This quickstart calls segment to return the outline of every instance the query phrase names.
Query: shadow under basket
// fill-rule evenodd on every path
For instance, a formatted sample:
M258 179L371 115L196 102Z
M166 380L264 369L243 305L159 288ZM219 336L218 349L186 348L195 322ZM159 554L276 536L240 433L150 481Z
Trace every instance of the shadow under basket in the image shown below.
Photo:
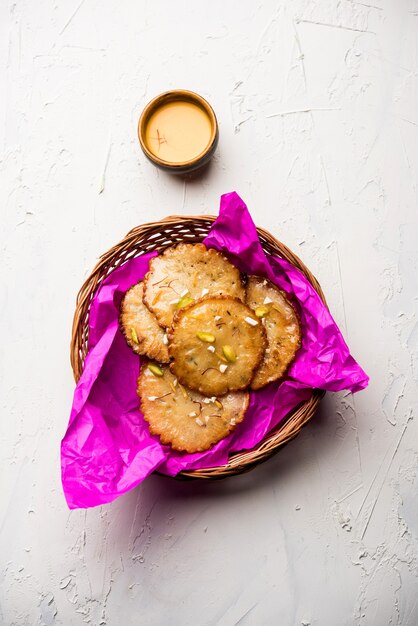
M73 322L71 344L71 363L76 383L81 376L87 351L89 327L89 315L91 302L102 282L111 272L129 259L156 250L160 252L168 247L181 242L194 243L201 242L207 235L216 216L170 216L158 222L149 223L133 228L121 241L100 257L99 261L81 288L78 294ZM231 453L227 465L179 472L176 479L220 479L248 471L272 456L291 440L298 435L302 428L314 415L325 392L315 389L310 399L302 403L271 431L253 449L240 452ZM257 228L262 248L267 255L282 257L302 272L326 305L326 300L319 283L302 261L288 248L264 229Z

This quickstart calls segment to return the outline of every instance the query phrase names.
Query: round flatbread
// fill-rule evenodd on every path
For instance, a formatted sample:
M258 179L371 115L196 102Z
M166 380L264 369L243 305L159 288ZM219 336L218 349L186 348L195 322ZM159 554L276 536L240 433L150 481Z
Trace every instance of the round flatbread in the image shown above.
M263 360L254 375L251 385L252 390L260 389L269 383L282 377L294 358L301 344L301 330L298 315L284 293L270 281L256 276L248 277L246 302L253 309L262 321L266 331L268 344Z
M214 397L210 399L196 392L184 388L166 366L156 366L156 364L142 365L137 387L137 392L141 402L140 407L145 419L148 423L151 434L160 436L161 443L170 445L174 450L190 453L203 452L232 432L243 419L249 402L249 392L236 392L227 394L219 400Z
M173 360L170 366L173 372L183 384L207 396L221 396L229 391L243 389L249 385L255 371L262 360L266 344L266 335L262 324L251 309L238 299L225 296L207 296L178 311L175 316L172 328L168 332L170 356Z
M202 243L196 244L188 244L182 243L174 247L167 248L163 253L150 261L150 269L144 280L144 301L147 306L156 316L161 326L169 327L177 310L197 299L206 295L218 295L225 294L245 300L245 291L239 270L227 260L225 256L215 249L207 249Z
M121 329L129 346L138 354L147 356L160 362L168 362L169 358L167 345L168 341L165 332L158 323L155 317L148 309L143 302L143 283L141 282L129 289L122 300L120 314L120 323Z

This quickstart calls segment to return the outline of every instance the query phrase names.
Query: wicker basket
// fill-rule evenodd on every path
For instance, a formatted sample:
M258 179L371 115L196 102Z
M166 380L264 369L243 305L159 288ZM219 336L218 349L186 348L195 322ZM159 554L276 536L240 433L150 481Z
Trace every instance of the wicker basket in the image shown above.
M131 230L126 237L102 256L91 274L80 289L77 300L73 323L71 345L71 362L76 383L80 377L87 352L90 302L101 283L109 273L129 259L154 250L161 251L167 247L180 242L198 243L207 235L215 216L170 216L161 221L141 225ZM314 415L325 392L314 389L311 398L302 403L252 450L231 454L227 465L181 472L176 478L191 479L217 479L245 472L268 459L298 434L302 428ZM326 305L326 300L318 282L308 269L296 255L267 231L261 228L256 228L265 254L283 257L301 271L313 286Z

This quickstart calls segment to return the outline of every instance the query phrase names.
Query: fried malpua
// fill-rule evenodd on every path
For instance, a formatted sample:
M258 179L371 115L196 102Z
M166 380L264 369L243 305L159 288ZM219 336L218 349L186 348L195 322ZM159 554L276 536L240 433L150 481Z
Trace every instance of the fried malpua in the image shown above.
M120 312L120 326L127 342L134 352L140 355L145 355L160 362L168 362L169 358L167 345L168 341L165 332L158 323L155 317L148 309L143 302L143 282L140 282L129 289L122 300Z
M166 327L170 326L176 311L205 295L220 295L225 294L245 300L245 291L239 270L219 251L205 247L203 243L193 244L182 243L175 246L167 248L163 253L150 261L150 268L144 280L144 301L147 306L156 316L161 326Z
M251 389L255 390L263 387L269 383L282 377L293 360L301 344L301 330L298 316L294 308L284 293L270 281L256 276L249 276L246 291L246 301L265 328L267 336L267 347L262 361L255 373L251 383Z
M159 436L161 443L170 445L175 450L188 453L203 452L232 432L243 419L249 402L249 393L242 391L229 393L218 400L216 397L209 398L182 386L167 366L150 363L143 363L137 386L137 393L140 399L140 407L145 419L148 423L151 434Z
M263 325L252 310L239 299L226 296L207 296L176 312L172 328L168 331L170 363L170 368L181 383L207 396L222 396L228 392L243 389L249 385L257 368L262 361L267 342Z

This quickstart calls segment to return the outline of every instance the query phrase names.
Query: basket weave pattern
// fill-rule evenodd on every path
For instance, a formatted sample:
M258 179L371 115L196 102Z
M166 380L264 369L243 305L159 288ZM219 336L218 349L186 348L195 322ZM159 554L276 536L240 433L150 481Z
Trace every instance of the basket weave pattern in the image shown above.
M99 261L81 288L77 297L76 308L73 322L71 344L71 363L76 383L82 374L84 362L87 353L90 303L98 288L109 273L129 259L156 250L161 251L167 247L180 242L197 243L203 241L216 217L207 216L170 216L161 221L146 224L133 228L125 238L100 257ZM231 454L227 465L203 469L184 471L177 475L177 478L192 479L222 478L247 471L270 457L299 433L301 429L314 415L325 392L314 389L311 398L302 403L252 450ZM315 289L326 305L325 297L318 282L308 269L296 255L267 231L261 228L257 228L262 247L267 255L283 257L303 273Z

